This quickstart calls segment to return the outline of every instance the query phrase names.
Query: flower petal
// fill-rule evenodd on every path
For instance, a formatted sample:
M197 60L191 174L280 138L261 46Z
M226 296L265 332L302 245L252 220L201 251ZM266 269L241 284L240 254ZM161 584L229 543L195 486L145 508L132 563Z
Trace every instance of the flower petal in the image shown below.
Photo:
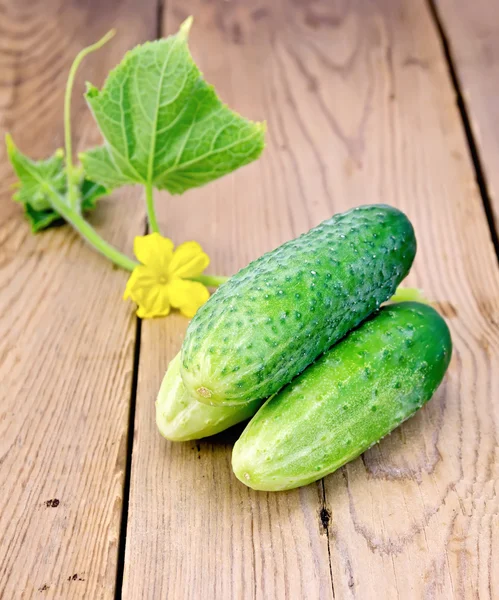
M139 265L132 273L127 283L124 295L124 299L131 298L138 306L137 315L142 318L147 318L165 316L169 314L170 310L170 306L168 285L164 284L159 284L154 274L151 269L143 265Z
M124 299L130 298L136 302L136 296L142 294L141 290L157 285L157 281L155 276L148 267L139 264L133 271L128 280L124 294Z
M162 237L159 233L153 233L148 235L135 237L134 244L134 252L139 262L153 270L156 275L165 275L173 255L173 250L174 244L170 239Z
M135 287L137 279L138 276L137 271L139 267L136 267L131 274L127 282L123 296L123 300L128 300L126 299L131 298L133 288Z
M190 278L200 275L210 262L208 255L204 253L200 245L194 241L188 241L179 245L175 250L168 269L170 274L182 278Z
M139 305L136 313L138 317L144 319L148 318L163 317L167 316L170 312L171 308L168 292L165 286L161 286L152 291L148 297L146 302Z
M206 287L200 283L196 282L179 279L175 279L168 285L169 297L172 306L179 309L182 314L188 318L192 318L200 307L209 299L210 294Z

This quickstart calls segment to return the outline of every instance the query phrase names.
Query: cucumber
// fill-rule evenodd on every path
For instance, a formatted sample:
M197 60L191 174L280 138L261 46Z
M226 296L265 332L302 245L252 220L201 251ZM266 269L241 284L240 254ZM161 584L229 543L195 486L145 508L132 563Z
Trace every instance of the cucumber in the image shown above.
M202 402L215 405L233 405L272 395L315 360L322 353L391 297L411 267L416 249L414 231L407 217L397 209L384 205L366 205L335 216L296 239L288 242L259 258L240 271L219 289L197 313L189 325L182 349L181 375L188 392Z
M264 404L247 426L234 447L232 461L234 473L242 482L253 489L270 491L285 490L305 485L321 478L358 456L408 418L430 398L442 380L450 360L452 349L450 334L445 321L428 305L409 302L387 306L332 348L290 384Z
M199 439L216 434L236 424L252 417L264 401L258 400L243 405L231 407L215 407L200 403L189 395L186 391L180 375L180 352L170 363L163 380L156 402L156 423L161 434L167 439L174 441L185 441Z

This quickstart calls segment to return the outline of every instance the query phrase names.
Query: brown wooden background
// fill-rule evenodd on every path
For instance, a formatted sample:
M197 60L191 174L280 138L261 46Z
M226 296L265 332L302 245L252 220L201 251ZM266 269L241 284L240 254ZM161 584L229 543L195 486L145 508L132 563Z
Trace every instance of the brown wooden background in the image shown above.
M493 0L439 0L434 4L419 0L0 0L0 131L10 131L23 151L40 158L62 144L62 98L67 71L76 52L115 26L119 34L103 51L87 59L80 77L100 86L108 70L136 43L174 32L185 17L194 14L191 44L194 57L227 103L248 117L268 120L268 149L257 163L182 198L158 197L162 228L177 242L198 239L212 258L212 272L230 274L257 256L335 213L364 202L388 202L406 211L415 224L420 248L409 282L423 287L448 319L456 350L445 385L419 414L362 457L318 483L290 493L254 493L235 480L229 467L234 431L199 443L171 444L159 437L154 424L154 400L165 368L181 344L187 321L179 316L140 323L121 297L127 276L96 255L67 226L32 237L19 209L10 199L13 175L0 145L0 598L8 600L20 598L229 599L344 599L499 598L499 280L496 221L499 210L499 8ZM131 254L133 237L146 231L142 190L129 188L102 202L92 221L110 241ZM79 149L99 141L98 134L81 96L75 93L74 127Z

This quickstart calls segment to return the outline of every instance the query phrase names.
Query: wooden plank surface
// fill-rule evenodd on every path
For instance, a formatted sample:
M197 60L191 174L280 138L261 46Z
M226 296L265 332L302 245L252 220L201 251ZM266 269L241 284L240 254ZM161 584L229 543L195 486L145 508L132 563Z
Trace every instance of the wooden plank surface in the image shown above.
M230 105L249 117L269 120L268 148L261 161L180 200L159 194L162 228L177 242L197 238L212 256L212 272L230 274L255 257L339 211L363 202L385 201L406 210L416 226L420 249L410 281L424 288L448 318L455 344L454 360L444 386L420 414L358 460L319 483L285 494L254 493L232 478L229 452L238 430L195 444L169 444L157 434L154 422L154 399L167 364L180 346L187 321L178 316L143 323L123 591L125 598L453 598L499 598L499 526L498 383L498 269L437 31L424 1L331 3L318 0L235 1L169 0L163 10L163 31L171 33L190 12L197 18L192 32L193 52L207 77ZM120 300L126 274L114 270L65 228L32 237L9 193L13 176L0 146L0 331L0 598L111 598L115 592L136 319ZM120 37L85 66L84 78L98 84L127 47L156 34L156 4L138 1L89 3L51 1L37 4L5 0L0 3L0 130L10 130L22 149L37 157L62 144L62 88L73 54L115 25ZM143 226L140 192L131 189L103 203L93 221L110 241L130 252L132 238ZM83 101L75 104L75 134L82 148L97 140ZM495 57L484 0L469 31L478 31L480 52ZM478 136L492 190L494 142ZM445 20L465 14L462 4L439 0ZM489 117L494 107L483 97L484 110L468 100L471 112ZM482 96L491 94L482 77L476 85Z
M499 95L499 11L497 3L491 0L475 0L471 3L464 0L437 0L436 5L449 45L472 129L478 148L495 218L496 228L499 224L499 103L497 99Z
M32 236L20 208L11 201L13 175L1 143L0 148L0 261L1 267L0 324L0 599L13 600L23 598L114 598L122 502L136 319L128 306L120 300L127 274L114 269L65 227ZM155 7L153 2L126 2L2 2L0 6L0 131L10 131L22 150L39 159L62 145L62 110L64 85L71 60L83 46L94 42L114 25L120 34L104 51L87 59L75 90L74 115L75 136L81 148L99 140L82 97L84 79L99 83L128 47L155 34ZM143 230L143 205L136 192L115 194L112 201L103 201L91 220L107 239L130 252L134 233Z
M355 462L319 483L284 494L253 493L233 478L230 469L230 447L236 432L196 444L171 444L161 439L154 424L154 400L166 366L180 347L186 323L181 317L143 324L123 594L125 598L358 598L493 598L499 596L498 475L498 373L492 366L498 364L498 269L439 38L425 2L417 0L334 3L293 0L248 3L232 1L170 0L164 10L165 31L172 32L190 12L196 17L191 37L194 56L226 101L247 116L268 119L268 147L261 161L211 186L191 192L181 199L162 197L161 220L164 229L177 243L192 238L199 240L212 257L212 272L230 274L253 258L337 212L363 202L388 202L405 210L414 222L420 247L410 282L423 286L448 319L456 346L447 380L431 403L415 418Z
M156 431L154 401L167 364L180 348L187 321L180 316L161 321L143 321L140 359L123 597L129 600L143 597L191 599L208 598L333 598L328 555L327 534L320 526L320 512L323 506L323 487L321 482L289 493L262 495L240 485L232 474L230 465L231 447L241 429L196 443L175 444L166 442ZM162 228L178 243L190 239L198 240L212 257L211 273L231 274L259 255L305 229L332 209L326 208L327 198L321 196L319 208L307 207L297 191L292 162L283 157L286 171L277 175L281 159L271 147L271 159L264 159L200 190L178 197L158 196L158 209ZM261 67L270 52L268 23L249 17L253 9L249 4L167 2L164 13L166 32L172 33L191 12L195 18L190 40L193 53L208 81L214 83L223 100L242 114L254 119L276 118L271 89L265 89ZM241 44L242 26L252 28L243 35L254 36L251 43ZM281 131L271 131L269 142L274 145L273 135L282 135ZM242 13L233 24L234 11ZM225 26L219 19L230 19Z
M410 280L437 301L451 328L456 351L444 385L425 409L377 447L326 480L327 500L332 513L331 552L335 589L339 597L376 598L496 598L499 594L499 574L495 566L499 560L498 443L499 410L494 400L499 393L499 374L492 365L498 364L499 336L497 316L499 307L498 270L447 71L426 3L405 1L396 10L391 3L378 3L358 31L358 46L365 40L379 40L379 44L368 44L369 65L364 72L366 79L371 71L375 81L370 102L375 114L366 127L365 187L383 190L379 198L400 206L413 219L419 242L418 254ZM384 113L376 108L385 105L391 101L390 110ZM333 45L329 46L329 55L335 54ZM355 36L348 39L353 47Z

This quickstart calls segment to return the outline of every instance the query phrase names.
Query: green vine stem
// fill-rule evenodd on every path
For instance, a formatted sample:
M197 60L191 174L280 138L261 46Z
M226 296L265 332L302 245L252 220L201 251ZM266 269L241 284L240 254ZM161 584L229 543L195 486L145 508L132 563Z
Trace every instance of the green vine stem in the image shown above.
M160 233L159 225L156 217L154 204L153 193L153 186L151 181L147 181L145 185L146 197L146 205L149 225L152 233Z
M230 277L224 276L204 275L204 274L197 277L190 278L192 279L190 280L199 282L208 287L217 287L221 285L227 281Z
M425 296L422 290L417 288L405 287L399 286L394 295L390 298L390 302L407 302L413 301L422 303L426 304L430 304L430 302Z
M75 212L53 188L49 186L45 186L46 191L50 195L53 206L61 215L90 245L107 258L120 267L131 272L140 264L123 253L104 240L86 220L79 213ZM217 287L228 280L230 277L211 275L201 275L191 280L199 282L208 287Z
M104 46L117 32L113 29L108 32L98 41L94 44L83 49L79 52L74 60L69 72L66 86L64 104L64 122L65 138L66 166L68 193L68 202L72 210L79 213L80 209L76 192L76 185L78 184L79 174L73 163L72 146L71 117L71 106L72 94L76 73L81 63L86 56Z
M139 264L119 251L103 239L82 216L76 189L81 175L81 169L75 167L73 161L71 121L71 107L72 93L77 70L86 56L99 49L104 45L117 33L112 29L97 42L83 49L78 53L71 66L66 86L64 104L64 120L66 160L67 186L68 199L67 203L51 186L46 186L47 191L50 195L54 207L73 228L94 248L114 263L124 269L131 271Z
M45 189L50 196L52 205L57 211L89 244L114 263L122 268L131 272L139 263L135 261L119 251L103 239L87 221L82 216L79 212L74 211L52 187L45 185Z

